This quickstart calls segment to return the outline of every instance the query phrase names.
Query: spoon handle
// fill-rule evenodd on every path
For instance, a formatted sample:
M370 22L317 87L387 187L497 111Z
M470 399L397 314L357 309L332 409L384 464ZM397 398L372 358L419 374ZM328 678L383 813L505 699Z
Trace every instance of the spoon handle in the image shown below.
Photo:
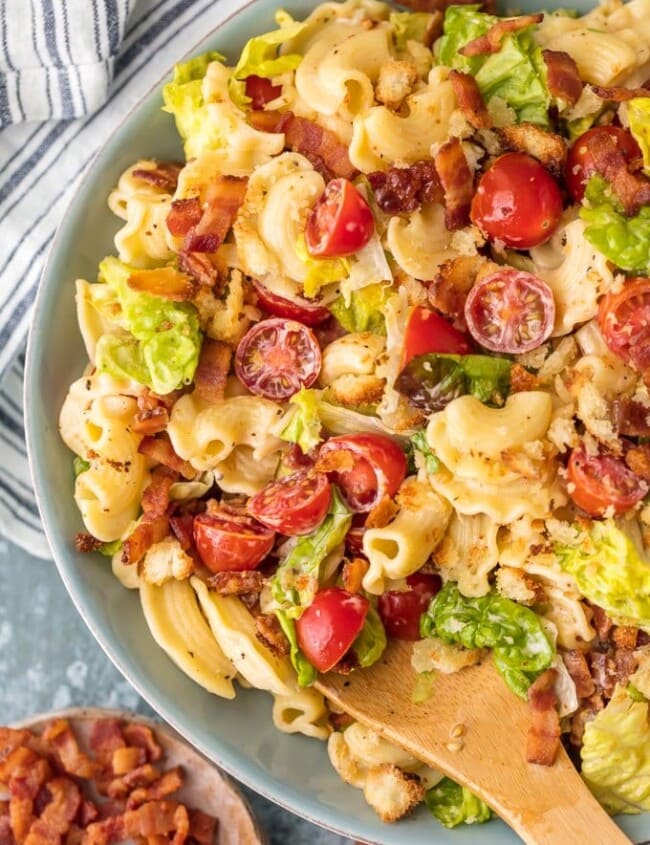
M419 759L466 786L481 798L530 845L630 845L630 841L604 811L589 791L562 748L553 767L528 764L525 758L530 714L527 704L510 692L490 661L447 675L440 673L436 676L431 697L426 701L415 705L411 698L414 676L410 663L410 644L397 642L391 645L381 660L370 669L353 673L347 677L328 674L317 685L326 696L354 718L372 728Z

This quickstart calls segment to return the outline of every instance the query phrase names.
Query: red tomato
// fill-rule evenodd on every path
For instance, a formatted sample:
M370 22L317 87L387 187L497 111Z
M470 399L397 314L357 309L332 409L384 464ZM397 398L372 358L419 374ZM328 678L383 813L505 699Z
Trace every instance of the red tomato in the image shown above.
M351 182L341 177L330 181L327 185L324 192L316 203L307 222L305 237L307 248L310 254L319 257L336 257L349 255L355 253L368 243L374 231L374 221L371 209L364 198Z
M254 110L262 110L267 103L280 96L283 87L273 85L269 79L255 75L251 75L245 78L245 95L251 98L251 108Z
M259 303L263 309L274 316L295 320L308 326L316 326L328 320L331 315L327 308L302 297L295 297L294 301L276 294L254 279L253 284L258 296Z
M321 364L321 354L319 345L312 331L300 322L278 318L272 318L259 322L251 327L239 343L235 357L235 371L238 378L251 392L269 399L283 401L298 392L302 386L308 387L317 379Z
M628 279L619 293L608 293L600 300L598 320L600 329L609 348L626 362L633 365L643 372L650 368L650 279L642 277Z
M359 433L332 437L320 447L319 456L330 469L326 470L332 479L340 488L347 505L354 511L364 512L372 509L385 495L393 497L407 474L407 462L403 451L392 439L385 435L369 433Z
M348 650L362 629L370 606L368 600L358 593L350 593L339 587L331 587L319 591L311 604L296 621L296 631L299 648L312 665L320 672L326 672L333 668Z
M465 355L471 353L471 344L465 336L446 320L435 312L425 307L418 306L413 308L408 319L405 332L402 368L406 366L413 357L428 353L437 353Z
M475 284L470 291L465 304L465 319L470 333L477 343L490 351L513 354L523 353L535 348L548 338L552 330L555 317L555 306L552 291L544 281L527 272L504 267Z
M526 154L513 152L502 155L481 176L471 207L471 219L489 239L502 241L508 247L525 250L543 243L549 239L557 227L562 213L562 198L558 184L548 172L537 160Z
M308 470L302 470L272 482L248 501L247 509L254 518L268 527L290 536L308 534L321 524L327 513L331 499L331 489L326 475Z
M572 450L568 464L569 494L576 505L591 516L600 518L610 508L617 514L623 513L636 505L648 492L648 485L631 471L622 460L608 454L588 455L583 445Z
M193 528L194 539L197 551L204 565L213 572L228 571L238 571L255 569L258 565L269 553L274 545L275 535L270 529L245 516L221 515L204 513L195 516Z
M420 639L420 617L427 609L431 600L441 589L442 583L440 576L434 574L418 573L413 574L407 578L407 584L412 589L401 591L388 591L379 596L378 603L378 610L388 636L399 639L414 641Z
M588 180L597 171L593 153L594 149L600 145L604 136L612 139L615 143L627 162L642 157L642 153L636 141L629 131L617 126L607 125L591 128L576 140L568 153L565 175L567 185L569 192L576 203L582 202Z

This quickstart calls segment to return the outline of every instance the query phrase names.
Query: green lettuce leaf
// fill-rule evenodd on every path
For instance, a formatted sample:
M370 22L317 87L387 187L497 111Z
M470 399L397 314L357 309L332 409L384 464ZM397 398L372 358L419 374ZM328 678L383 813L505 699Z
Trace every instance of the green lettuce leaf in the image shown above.
M210 51L179 64L174 69L173 80L165 85L162 92L164 104L163 109L174 115L176 126L180 136L185 142L185 152L188 159L194 157L204 150L218 147L221 142L221 129L210 120L202 89L203 79L211 62L225 60L222 55L214 51Z
M433 599L426 613L422 615L420 625L422 637L438 637L446 643L459 644L466 648L492 648L496 667L511 690L521 697L525 697L527 689L536 676L552 664L555 654L554 648L549 641L539 618L532 610L493 592L481 597L471 598L463 596L454 582L449 581Z
M103 543L98 550L102 555L109 557L113 557L122 547L123 543L121 539L116 539L118 540Z
M440 468L440 462L436 455L430 448L427 441L425 430L417 431L411 438L410 442L415 453L419 453L424 464L424 468L428 474L436 474ZM416 457L416 469L417 467L417 454Z
M650 731L648 705L647 701L634 701L622 687L617 687L612 698L604 709L585 725L583 744L581 749L582 775L593 794L608 812L633 814L650 810Z
M395 46L398 51L402 51L406 50L408 41L411 40L423 43L428 30L433 19L433 15L426 12L391 12L389 18L389 22L393 29L393 35Z
M630 130L642 151L644 167L646 174L650 175L650 100L647 98L634 98L628 101L628 117Z
M280 610L276 610L275 613L282 629L290 643L290 659L297 675L297 680L300 687L306 687L311 685L315 682L318 673L299 648L297 638L295 623L294 619L288 616L287 612Z
M506 35L501 42L501 49L493 54L470 57L462 56L458 51L468 42L485 34L499 18L480 12L478 5L453 5L448 7L445 14L443 34L438 45L438 58L442 64L473 74L486 101L498 97L514 110L518 122L528 121L543 126L548 125L548 110L551 100L546 83L546 71L541 49L534 41L532 26Z
M429 353L413 358L402 371L396 381L395 386L398 391L407 397L412 404L429 412L440 410L460 395L471 394L486 404L497 406L503 405L510 389L510 374L512 363L509 359L483 355L460 355Z
M577 544L572 546L555 544L554 550L562 568L574 576L580 592L590 601L603 608L612 619L619 624L630 624L650 630L650 564L640 556L638 549L628 535L618 528L613 520L593 521L588 532L580 532Z
M304 236L301 234L296 245L296 254L306 267L306 274L303 284L304 295L309 298L315 297L323 286L340 281L348 276L350 271L350 261L346 258L315 258L308 252Z
M178 303L131 290L128 286L128 279L134 269L113 257L107 257L100 264L100 279L114 292L120 307L119 324L128 334L106 334L100 337L96 350L96 367L119 378L128 378L148 386L160 395L164 395L192 381L197 364L201 345L201 336L195 307L188 303Z
M462 823L468 824L483 823L489 821L492 815L490 808L485 803L466 788L445 777L435 786L426 792L425 801L427 808L442 825L448 828L452 828Z
M650 206L643 206L637 215L632 217L625 216L608 183L596 173L588 181L585 194L586 204L580 210L580 216L588 224L585 229L585 238L607 258L624 270L650 271Z
M304 22L296 22L287 15L281 13L278 22L284 24L278 29L249 39L242 51L238 62L229 81L229 95L234 104L243 109L252 100L245 94L245 78L252 75L267 78L273 78L298 67L303 57L299 54L289 54L278 56L278 47L298 35L304 28Z
M374 664L382 655L387 645L387 639L384 627L377 610L371 605L365 620L364 625L351 647L356 656L360 668L366 668Z
M347 332L357 332L370 331L381 336L386 334L384 307L388 299L393 293L392 286L380 283L370 285L351 292L348 306L343 296L339 296L328 306L330 311Z
M298 444L304 454L311 452L322 440L322 425L319 414L320 401L320 391L301 387L300 391L292 396L289 402L290 406L295 406L288 423L279 435L281 439Z
M340 497L337 488L332 486L332 499L328 515L318 528L310 534L299 537L295 545L278 567L271 581L271 589L273 598L289 617L294 619L300 616L302 609L310 604L319 587L320 569L323 562L331 552L343 543L351 522L352 516Z
M84 459L79 456L75 456L73 460L73 469L75 477L79 476L81 474L86 471L90 468L90 462Z

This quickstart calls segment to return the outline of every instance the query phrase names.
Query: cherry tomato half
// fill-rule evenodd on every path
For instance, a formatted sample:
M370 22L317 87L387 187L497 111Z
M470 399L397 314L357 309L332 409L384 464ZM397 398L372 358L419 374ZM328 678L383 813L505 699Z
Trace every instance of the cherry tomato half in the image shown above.
M298 322L279 318L272 318L259 322L251 327L239 343L235 357L235 371L238 378L251 392L273 400L285 400L297 393L302 386L307 387L314 383L319 374L321 363L320 347L311 329Z
M594 150L602 144L604 136L613 140L627 162L642 157L641 151L632 134L621 127L610 125L605 125L591 128L576 140L568 153L565 175L568 190L575 202L580 204L584 196L586 185L591 175L597 172L594 155Z
M338 485L347 504L353 511L362 512L371 510L385 495L393 497L407 474L407 462L403 451L392 439L385 435L370 433L359 433L334 437L326 441L319 450L319 460L323 462L332 481Z
M268 527L290 536L307 534L314 530L325 519L331 500L331 488L326 475L308 470L302 470L272 482L248 501L247 510L254 518Z
M406 366L414 357L428 353L458 354L463 355L471 353L471 345L468 339L449 322L432 310L422 306L418 306L412 309L407 322L404 339L404 348L402 368Z
M648 493L648 485L628 468L622 460L608 454L588 455L583 445L572 450L568 464L569 494L576 505L591 516L600 518L610 508L617 514L623 513L636 505Z
M489 350L502 353L517 354L534 349L546 340L552 331L555 317L555 306L552 291L546 283L530 273L509 268L503 268L486 277L472 287L465 303L465 319L470 333L477 343Z
M325 307L302 297L297 297L291 300L274 293L255 279L253 285L257 293L259 303L263 309L273 316L285 318L297 321L311 327L321 324L330 318L330 311Z
M335 666L351 646L363 627L370 606L367 599L358 593L350 593L338 587L331 587L318 592L311 604L296 621L296 633L299 647L311 664L320 672L327 672Z
M562 213L562 196L558 185L551 175L537 160L526 154L513 152L499 156L480 178L472 203L470 216L473 223L491 240L500 240L508 247L525 250L543 243L549 239L557 227Z
M421 573L417 572L407 577L407 584L411 589L400 591L387 591L378 597L378 610L388 636L399 639L414 641L420 639L420 617L427 609L431 600L439 591L442 585L442 580L437 574Z
M251 100L251 108L254 110L262 110L267 103L277 98L282 93L282 87L273 85L270 79L255 75L251 75L245 78L245 93Z
M313 208L305 229L305 239L309 253L318 257L339 257L355 253L368 243L374 231L374 221L372 212L365 199L352 183L341 177L330 181Z
M650 368L650 279L642 277L628 279L619 293L608 293L601 299L598 317L599 326L608 347L617 355L643 372Z
M197 551L204 565L213 572L250 570L256 568L272 549L275 538L274 532L247 516L220 515L204 513L195 516L193 528L194 539Z

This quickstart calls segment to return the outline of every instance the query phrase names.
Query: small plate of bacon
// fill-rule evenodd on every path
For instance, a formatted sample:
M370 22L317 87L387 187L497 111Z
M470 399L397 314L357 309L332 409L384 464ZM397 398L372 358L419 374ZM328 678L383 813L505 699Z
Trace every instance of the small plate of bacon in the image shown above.
M100 709L74 709L34 716L10 727L0 727L0 845L107 845L128 841L144 845L265 845L266 839L244 798L227 777L165 725L131 713Z

